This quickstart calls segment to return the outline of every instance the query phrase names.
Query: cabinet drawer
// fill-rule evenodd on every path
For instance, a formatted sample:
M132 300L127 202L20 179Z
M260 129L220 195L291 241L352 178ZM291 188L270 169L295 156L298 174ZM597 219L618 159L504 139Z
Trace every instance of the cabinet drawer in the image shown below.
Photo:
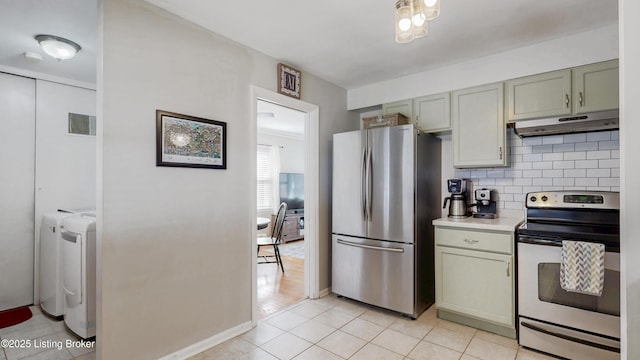
M435 227L435 239L436 245L445 246L449 246L468 249L479 250L512 254L513 250L514 235L511 233L499 232L483 231L463 230L439 227Z

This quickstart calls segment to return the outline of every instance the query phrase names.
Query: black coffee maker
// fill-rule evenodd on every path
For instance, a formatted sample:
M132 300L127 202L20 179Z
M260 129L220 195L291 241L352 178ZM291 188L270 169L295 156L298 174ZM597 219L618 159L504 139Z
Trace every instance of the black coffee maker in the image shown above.
M458 178L454 179L447 179L448 192L452 195L444 199L443 209L447 207L447 202L449 202L449 210L448 217L455 218L464 218L469 216L469 207L468 198L469 190L471 187L471 182L467 179L461 179Z
M475 206L477 211L473 215L474 218L494 219L496 217L497 209L497 205L494 199L494 191L486 188L476 189L474 193L476 203L471 206Z

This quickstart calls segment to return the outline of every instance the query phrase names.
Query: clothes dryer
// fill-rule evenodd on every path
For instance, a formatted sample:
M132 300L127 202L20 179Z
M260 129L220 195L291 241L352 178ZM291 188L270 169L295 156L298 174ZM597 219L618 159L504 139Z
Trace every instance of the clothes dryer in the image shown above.
M79 336L86 339L95 336L96 332L96 215L86 213L68 217L63 219L61 235L63 240L62 244L63 254L63 289L65 299L64 303L65 311L64 320L67 327Z
M40 228L39 269L39 280L38 284L39 292L39 302L42 309L45 313L55 317L61 317L64 313L64 299L62 287L62 240L60 234L62 220L67 217L75 214L75 211L61 210L43 214Z

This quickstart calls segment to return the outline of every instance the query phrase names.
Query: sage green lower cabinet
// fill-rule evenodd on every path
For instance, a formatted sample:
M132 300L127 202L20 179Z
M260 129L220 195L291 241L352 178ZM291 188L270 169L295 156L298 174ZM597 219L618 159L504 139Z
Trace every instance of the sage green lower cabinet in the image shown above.
M513 338L516 338L515 321L515 286L513 244L515 235L511 232L487 231L451 228L435 226L436 305L439 317L445 319Z

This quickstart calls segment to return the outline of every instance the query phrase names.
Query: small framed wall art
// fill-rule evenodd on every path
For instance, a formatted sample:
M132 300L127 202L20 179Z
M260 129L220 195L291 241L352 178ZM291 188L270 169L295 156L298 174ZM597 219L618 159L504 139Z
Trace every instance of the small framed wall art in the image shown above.
M300 71L282 63L278 63L278 92L285 95L300 99L301 87L301 73Z
M191 116L160 110L156 110L156 166L220 169L226 169L226 123L218 121Z

